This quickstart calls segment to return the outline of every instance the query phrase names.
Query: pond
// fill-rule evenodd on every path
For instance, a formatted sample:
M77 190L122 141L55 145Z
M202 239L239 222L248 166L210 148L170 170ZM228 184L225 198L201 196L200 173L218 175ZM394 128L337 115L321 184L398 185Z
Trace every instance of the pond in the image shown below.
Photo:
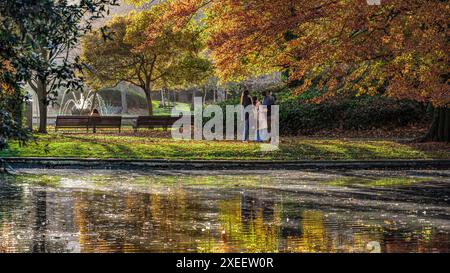
M65 170L19 169L16 176L0 176L0 252L450 252L450 171L440 170L376 171L372 170L320 171L179 171L157 170L136 172L111 170Z

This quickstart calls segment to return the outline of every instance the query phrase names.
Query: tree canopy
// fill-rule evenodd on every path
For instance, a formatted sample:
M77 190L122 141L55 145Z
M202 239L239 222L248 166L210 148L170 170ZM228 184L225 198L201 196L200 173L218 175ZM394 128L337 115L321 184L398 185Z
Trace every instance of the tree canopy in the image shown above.
M193 22L178 30L168 29L160 33L153 44L144 44L146 37L145 29L150 25L155 24L168 6L158 5L139 12L132 12L125 16L117 16L107 23L107 27L112 33L111 39L103 39L100 32L94 32L83 39L83 45L82 61L92 68L88 76L91 85L97 88L114 85L121 81L128 82L143 89L146 94L149 108L149 114L152 116L151 91L157 88L186 86L200 83L207 79L210 74L211 68L210 62L204 55L204 45L200 36L201 29Z
M2 51L2 59L9 62L17 76L14 82L19 85L29 84L36 93L38 100L40 116L39 132L45 133L47 129L47 107L56 97L58 88L63 87L69 90L80 89L83 85L82 79L77 76L77 71L81 69L77 56L72 56L73 50L77 47L80 37L91 30L93 21L104 16L108 11L110 5L116 5L118 0L94 0L72 1L63 0L59 1L47 0L36 1L16 0L5 0L0 3L0 19L2 23L2 48L12 45L11 50Z
M431 128L425 139L450 141L450 103L448 23L450 8L448 0L383 0L380 5L371 5L365 0L168 0L163 2L170 7L155 24L148 25L145 45L153 44L160 33L169 29L178 29L194 20L201 20L206 26L208 48L218 75L222 81L239 79L273 71L281 71L288 75L289 82L296 87L292 94L297 95L313 88L320 93L311 100L318 102L341 93L378 95L429 103L436 108ZM137 5L143 4L143 0L127 0Z
M322 98L341 92L352 91L371 94L380 93L399 98L408 98L420 101L428 101L437 106L449 106L450 100L448 77L448 24L449 8L448 1L434 0L384 0L381 5L368 5L366 0L311 0L307 1L293 0L173 0L167 2L170 7L157 23L148 25L146 44L152 44L160 32L168 28L177 29L202 15L208 28L208 44L218 75L223 79L233 79L275 69L289 71L289 80L302 82L296 91L301 93L313 84L318 84L324 91ZM143 1L128 0L141 5Z

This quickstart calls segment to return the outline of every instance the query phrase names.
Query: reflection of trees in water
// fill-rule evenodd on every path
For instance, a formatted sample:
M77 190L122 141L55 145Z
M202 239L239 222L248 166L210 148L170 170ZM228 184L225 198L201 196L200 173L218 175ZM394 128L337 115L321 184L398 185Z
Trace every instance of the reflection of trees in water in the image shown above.
M363 252L364 250L365 244L372 240L366 235L362 236L356 232L351 230L351 227L347 226L343 226L339 229L332 230L340 224L332 220L328 219L327 220L322 211L306 210L302 210L298 212L300 216L299 225L300 234L296 235L297 236L290 235L286 237L286 251L293 252L311 253L330 252Z
M75 234L77 233L77 229L73 224L73 201L71 192L47 190L49 188L30 188L29 194L26 197L31 205L31 213L30 222L33 223L32 228L30 242L30 250L34 252L66 252L77 251L77 246Z
M70 200L65 193L50 192L43 188L20 184L23 180L13 181L17 178L13 178L8 182L0 182L0 219L0 252L60 252L66 250L68 241L61 237L61 234L67 231L73 232L73 226L66 224L66 220L72 219L71 211L73 207L70 203L61 202L64 200Z
M27 251L48 252L65 251L69 248L67 242L53 238L52 234L65 232L76 235L70 239L72 243L80 246L76 251L93 252L125 252L129 251L188 252L355 252L367 251L365 247L369 241L377 241L381 243L382 251L393 252L425 252L437 249L448 249L449 234L437 233L435 229L408 226L404 229L386 223L378 218L368 221L367 215L357 211L350 213L339 212L331 214L324 210L318 210L289 199L282 199L272 192L249 189L243 192L233 189L189 188L173 183L170 187L162 186L157 189L161 192L144 193L135 191L69 190L51 190L47 187L24 186L0 182L0 251ZM20 237L19 234L27 234L28 237Z
M379 241L382 245L382 250L395 251L395 247L407 243L397 236L396 240L389 240L382 223L375 224L371 223L364 227L358 227L358 220L352 215L343 217L329 217L323 211L302 209L301 205L261 198L256 194L238 194L233 197L217 201L209 200L200 194L196 195L196 191L187 191L181 187L174 187L168 194L140 193L131 193L107 195L80 192L76 194L75 211L76 222L79 228L81 251L90 252L98 251L103 252L151 251L166 252L190 251L209 252L367 252L366 245L371 241ZM412 238L414 249L408 247L408 251L424 251L428 249L435 235L429 230L429 243ZM210 220L212 225L210 230L207 224ZM218 215L210 214L218 209ZM386 245L382 243L387 239Z
M39 190L34 192L33 198L35 203L34 207L35 209L35 223L33 228L32 251L34 252L43 253L47 252L46 249L46 241L45 234L47 222L47 195L46 191Z
M263 200L252 195L247 194L244 192L241 196L240 200L241 206L241 212L243 219L244 224L248 224L255 220L258 210L261 210L263 221L267 222L269 221L273 221L274 212L275 206L274 208L275 202L272 200Z
M226 233L223 243L223 248L217 247L214 251L274 252L368 252L367 244L372 241L380 242L383 251L390 252L426 252L435 249L447 249L449 246L444 246L450 239L449 234L439 234L434 230L425 228L421 230L413 232L406 230L398 230L395 226L391 229L381 220L375 220L368 222L360 217L357 212L346 215L338 213L339 217L334 217L321 210L303 209L298 203L286 202L274 202L271 207L257 195L243 194L241 197L220 202L219 219ZM404 237L409 232L413 235Z
M442 250L448 251L450 236L448 233L441 233L437 232L431 228L425 226L420 229L412 231L407 229L400 229L386 230L383 237L384 241L384 248L386 252L393 253L402 253L417 252L421 253L428 252L442 252ZM402 240L399 240L398 235L400 233L406 235Z
M134 193L116 194L112 195L77 193L75 205L75 216L80 232L80 239L81 251L88 252L98 251L105 252L150 251L166 252L175 251L195 251L197 238L202 238L202 234L195 230L195 223L201 220L196 212L209 209L204 207L194 198L187 203L186 198L186 192L180 188L174 188L169 194Z
M223 245L223 249L217 248L213 250L256 252L324 252L365 251L364 246L375 236L357 234L357 232L345 232L345 227L338 231L329 228L338 225L326 219L322 211L304 210L297 206L291 207L287 204L263 201L254 195L243 194L241 197L220 202L220 221L226 233Z
M223 252L231 251L238 252L242 251L249 252L278 252L279 236L279 225L281 224L280 209L279 205L271 202L264 202L254 196L243 194L232 199L220 201L219 206L219 219L225 235L222 239L222 243L216 247L213 251Z
M15 185L12 181L14 178L8 175L2 174L0 176L0 252L17 251L21 249L18 246L20 243L15 233L16 229L15 216L15 210L21 207L23 203L23 192L22 187Z
M18 207L24 201L22 200L23 194L23 190L21 186L14 184L14 176L6 174L0 174L0 221L6 220L2 218L9 218L11 215L11 208Z

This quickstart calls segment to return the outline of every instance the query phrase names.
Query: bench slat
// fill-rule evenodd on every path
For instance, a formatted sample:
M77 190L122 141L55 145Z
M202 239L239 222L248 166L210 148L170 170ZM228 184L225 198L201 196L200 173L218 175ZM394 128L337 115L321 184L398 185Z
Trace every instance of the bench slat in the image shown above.
M133 127L136 130L140 128L162 128L166 129L169 127L173 126L173 124L181 117L163 116L139 116L136 121Z
M59 128L87 128L85 129L93 128L95 132L95 128L118 128L120 133L121 125L121 116L106 116L102 117L102 116L98 117L84 116L57 116L56 120L55 131Z

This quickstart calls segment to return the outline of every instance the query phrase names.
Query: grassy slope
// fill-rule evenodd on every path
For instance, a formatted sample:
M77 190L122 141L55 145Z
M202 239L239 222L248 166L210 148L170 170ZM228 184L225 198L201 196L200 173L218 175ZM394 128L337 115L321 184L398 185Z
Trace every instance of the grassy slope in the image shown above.
M19 147L16 143L12 143L10 149L0 152L0 157L16 156L23 157L64 157L150 159L154 158L165 159L265 159L291 160L295 159L316 160L349 159L415 159L450 158L450 150L447 146L427 151L411 145L398 143L390 140L326 139L304 138L281 138L280 151L272 152L262 152L258 143L245 143L234 141L185 141L166 138L154 138L133 136L93 135L85 135L81 134L69 135L50 134L38 136L35 142L30 142L27 146Z
M154 115L170 115L172 110L171 108L159 108L160 101L152 101ZM176 108L184 111L190 111L190 105L186 103L177 103L176 106Z

